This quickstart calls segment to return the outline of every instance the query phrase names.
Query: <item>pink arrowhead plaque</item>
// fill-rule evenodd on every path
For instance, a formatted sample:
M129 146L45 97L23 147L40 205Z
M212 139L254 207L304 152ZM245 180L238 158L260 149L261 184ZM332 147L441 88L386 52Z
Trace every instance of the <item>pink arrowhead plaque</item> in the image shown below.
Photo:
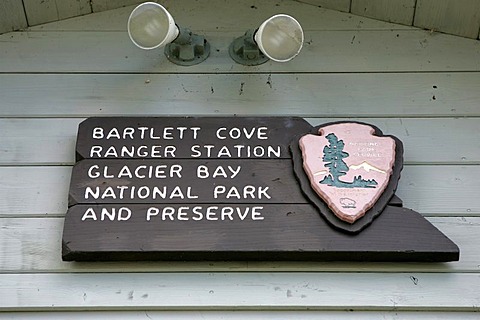
M341 220L351 224L363 217L368 210L373 207L388 186L395 162L396 142L391 136L375 136L376 129L366 124L354 123L338 123L319 128L318 135L308 134L300 138L299 143L303 161L303 168L315 193L325 202L333 213Z

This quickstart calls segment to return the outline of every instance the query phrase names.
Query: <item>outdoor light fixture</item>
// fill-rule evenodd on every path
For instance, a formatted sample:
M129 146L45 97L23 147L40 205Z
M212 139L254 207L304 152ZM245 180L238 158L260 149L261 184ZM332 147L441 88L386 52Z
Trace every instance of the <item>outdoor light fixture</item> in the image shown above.
M205 60L210 55L210 46L206 39L202 36L193 33L188 29L177 26L172 16L164 7L157 3L153 2L146 2L137 6L131 13L128 20L128 34L133 43L140 48L146 50L153 49L165 46L164 52L167 58L172 62L179 65L188 66L197 64Z
M302 28L298 21L288 15L282 14L278 14L264 21L257 30L249 30L242 36L234 40L229 47L229 53L233 60L240 64L252 66L264 63L270 59L277 62L285 62L289 61L299 54L304 42L304 36Z

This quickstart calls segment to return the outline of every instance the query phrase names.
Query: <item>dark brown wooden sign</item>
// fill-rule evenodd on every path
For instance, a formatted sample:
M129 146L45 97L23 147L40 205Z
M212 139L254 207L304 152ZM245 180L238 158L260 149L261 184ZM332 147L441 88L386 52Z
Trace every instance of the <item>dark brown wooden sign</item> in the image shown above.
M68 261L133 260L358 260L381 261L449 261L459 259L458 247L416 212L403 208L401 201L392 193L382 207L382 214L360 232L352 233L337 227L329 221L300 186L299 177L295 172L290 145L296 139L315 130L303 119L290 117L248 118L235 117L221 118L168 117L158 118L117 118L90 118L80 124L76 145L77 163L73 168L69 196L69 208L65 218L62 258Z

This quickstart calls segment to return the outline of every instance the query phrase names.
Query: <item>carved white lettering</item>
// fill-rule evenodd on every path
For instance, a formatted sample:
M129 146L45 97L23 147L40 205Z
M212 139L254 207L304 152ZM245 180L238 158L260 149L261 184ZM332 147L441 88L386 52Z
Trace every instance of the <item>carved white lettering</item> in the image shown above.
M157 218L163 221L190 221L188 220L199 221L203 220L210 221L231 221L238 220L242 221L249 220L257 221L265 218L262 213L264 206L204 206L198 205L200 206L176 206L154 207L148 208L146 212L146 221L151 221L156 218Z
M231 165L225 166L218 166L214 168L216 169L212 169L205 165L199 165L197 168L197 177L201 179L212 178L224 178L233 179L239 174L241 170L241 166L229 166Z
M213 194L214 199L225 198L223 199L228 199L232 198L237 199L272 199L268 192L269 187L256 186L248 185L241 187L233 186L228 188L222 185L218 185L214 187Z
M91 165L87 172L88 177L93 179L101 177L107 179L122 178L153 179L182 178L182 173L183 167L178 164L174 164L168 165L164 164L156 165L143 165L133 166L125 165L119 168L111 167L107 165L101 167L96 164L95 165Z
M259 158L280 158L282 153L281 152L281 146L274 146L270 145L266 146L237 145L229 146L199 145L193 145L190 149L192 158Z
M136 158L175 158L177 149L176 146L170 145L163 146L159 145L146 146L142 145L138 146L116 146L112 145L107 147L99 146L92 146L90 149L90 158Z
M249 140L255 138L261 140L267 140L268 138L267 133L268 129L267 127L239 128L236 127L228 129L224 127L220 127L216 132L216 136L219 140L223 140L228 139L237 140L243 137Z
M98 221L96 220L105 221L126 221L130 219L132 215L131 209L126 207L114 208L116 207L108 208L104 207L96 209L101 211L97 214L94 208L91 207L87 208L82 217L81 221L89 220Z

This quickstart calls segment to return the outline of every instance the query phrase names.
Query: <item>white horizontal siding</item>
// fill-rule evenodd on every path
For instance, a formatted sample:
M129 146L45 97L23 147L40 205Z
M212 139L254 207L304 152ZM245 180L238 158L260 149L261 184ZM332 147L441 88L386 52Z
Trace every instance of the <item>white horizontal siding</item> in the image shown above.
M352 120L370 123L382 129L385 134L394 135L404 142L404 160L407 165L416 164L457 164L461 165L480 164L480 119L463 117L459 118L427 118L349 118ZM1 150L0 155L0 164L7 165L73 165L75 161L75 144L78 125L85 118L5 118L0 120L0 127L5 131L0 137ZM318 125L324 123L337 121L344 118L306 118L313 125ZM448 152L447 147L438 146L455 146L455 152ZM41 132L42 136L36 139L31 138ZM429 126L428 132L424 129ZM19 131L20 126L23 130Z
M341 319L370 320L374 319L391 320L418 320L420 316L422 320L442 320L453 319L474 320L478 320L478 314L474 313L460 312L420 312L422 313L407 311L374 312L364 311L359 312L345 311L276 311L153 311L150 310L146 311L108 311L83 313L65 312L43 312L39 313L33 312L26 313L22 312L10 313L4 313L3 318L14 320L21 319L46 320L69 319L75 320L82 319L95 319L106 318L120 320L135 320L139 319L143 320L148 319L154 320L159 319L184 320L208 319L209 320L242 320L246 319L255 320L271 319L280 320L289 320L293 319L304 320L322 320Z
M480 71L480 63L478 57L480 53L480 45L478 41L444 35L432 35L426 31L378 30L380 31L315 31L305 32L306 42L305 47L296 59L287 64L271 62L255 67L246 67L235 63L228 55L228 47L234 37L238 36L238 32L208 32L208 39L213 46L211 55L205 62L192 67L180 69L168 61L161 52L155 50L143 51L132 44L125 32L45 32L5 34L0 36L4 50L4 59L0 60L0 72L39 72L46 73L65 72L74 73L78 72L127 73L137 72L154 73L224 73L235 72L239 73L298 72L379 72ZM37 50L28 50L33 45ZM84 53L72 59L79 52Z
M0 274L0 295L4 297L0 303L0 307L6 311L20 307L32 310L47 310L54 308L61 310L84 310L88 308L92 310L113 309L124 310L135 309L174 310L219 310L233 307L238 310L290 310L370 310L387 311L400 310L461 311L465 310L479 311L478 287L480 286L480 278L477 274L465 273L455 273L446 275L441 273L340 273L306 273L300 272L278 273L155 273L63 274ZM14 290L16 295L9 294Z
M480 73L369 73L325 74L314 72L306 74L290 73L285 74L270 71L264 74L139 74L88 74L84 75L46 74L25 75L11 74L0 74L0 94L2 98L1 117L86 117L96 115L199 115L288 115L307 117L356 117L367 118L390 117L418 117L425 118L448 117L480 117L478 80Z
M0 311L21 311L17 313L1 313L0 318L77 319L88 317L183 319L187 318L318 319L475 319L480 303L479 286L480 146L478 139L480 124L479 90L480 54L479 42L374 20L294 1L176 1L164 2L179 23L206 34L214 49L208 61L189 69L168 63L161 51L143 52L131 44L126 33L126 20L132 7L108 11L35 27L27 31L0 35L0 235ZM397 193L407 207L417 210L461 247L460 261L445 263L255 262L153 262L73 263L60 261L61 238L78 123L88 116L136 116L201 115L230 116L235 114L264 116L287 115L306 117L312 125L334 120L359 120L378 125L386 134L394 134L404 141L406 163ZM268 63L258 67L245 67L235 64L226 53L231 40L276 12L292 13L304 26L307 43L299 56L288 64ZM223 13L212 20L212 5ZM22 313L40 309L47 313Z

